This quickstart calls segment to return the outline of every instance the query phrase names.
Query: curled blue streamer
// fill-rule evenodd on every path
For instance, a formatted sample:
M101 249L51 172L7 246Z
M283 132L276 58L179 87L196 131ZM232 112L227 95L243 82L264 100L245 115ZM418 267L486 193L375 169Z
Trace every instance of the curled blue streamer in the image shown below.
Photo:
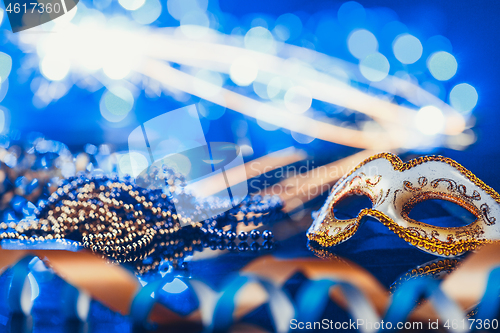
M477 315L475 317L476 319L480 319L484 322L486 319L491 320L497 318L499 314L500 306L500 265L491 271L489 275L485 292L482 298L479 306Z
M306 282L304 286L299 291L297 297L297 308L298 312L297 319L300 322L316 322L321 314L322 314L329 300L329 292L330 288L337 285L337 281L329 279L323 279L321 280L315 280Z
M303 287L299 291L297 297L298 310L297 321L302 322L316 322L320 320L320 316L324 311L327 305L329 298L329 290L333 287L338 286L342 291L348 302L348 306L350 314L353 319L367 319L367 321L378 321L379 318L371 305L360 290L350 283L333 279L322 279L320 280L311 280L305 283ZM357 318L361 311L363 318ZM357 314L353 312L358 312Z
M81 320L78 314L78 300L80 293L78 289L71 285L67 283L65 283L63 291L61 295L63 299L64 308L62 309L67 319Z
M22 314L21 299L23 289L25 281L27 277L30 272L29 264L35 256L33 255L27 255L16 263L12 268L12 276L9 290L8 295L8 303L10 308L12 312Z
M154 305L157 301L157 297L161 289L168 283L172 282L174 278L181 278L173 274L166 274L163 278L153 281L141 288L134 298L131 305L130 311L130 315L134 324L137 325L143 325L146 323L150 313ZM195 292L195 290L188 281L184 280L183 281L187 286L189 290ZM167 306L168 309L176 314L176 311L172 309ZM154 297L151 296L154 292Z
M457 305L452 300L447 297L439 287L439 281L429 277L423 276L406 281L397 289L393 296L391 304L383 321L392 323L392 329L387 328L387 325L380 330L383 331L396 331L396 323L405 321L420 299L425 298L436 297L436 301L433 303L448 311L449 314L455 315L461 311ZM442 313L439 308L435 308L441 315Z
M237 292L246 285L250 283L257 283L262 286L269 296L267 305L271 315L271 320L274 326L275 331L278 331L277 326L277 321L272 312L271 303L278 299L284 299L288 301L290 306L295 310L293 302L291 300L282 289L275 286L274 284L267 280L255 275L239 275L230 282L224 289L221 296L216 303L212 318L211 331L216 332L227 332L233 324L233 315L235 308L235 297Z

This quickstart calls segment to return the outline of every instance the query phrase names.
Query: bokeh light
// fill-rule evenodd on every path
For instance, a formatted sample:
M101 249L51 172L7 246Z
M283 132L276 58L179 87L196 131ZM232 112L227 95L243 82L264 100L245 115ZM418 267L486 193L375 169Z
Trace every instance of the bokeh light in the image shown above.
M281 92L283 85L282 79L278 77L274 77L276 78L271 79L268 84L267 87L267 94L270 99L272 99L274 98Z
M415 117L415 125L419 131L426 135L435 135L439 133L443 128L445 124L445 119L443 114L441 110L434 106L430 105L421 108L417 113Z
M118 0L119 4L124 8L131 11L139 9L140 7L144 5L145 1L146 0Z
M251 84L257 77L259 69L257 63L252 58L248 57L239 57L231 64L230 71L230 77L232 81L236 84L240 86L247 86Z
M203 97L207 98L208 97L214 96L220 92L223 82L223 78L219 73L207 70L201 69L203 70L199 70L195 77L200 80L195 81L194 87L197 92ZM202 84L204 82L208 82L212 84L210 85Z
M275 26L273 30L274 35L281 41L290 41L295 39L299 37L303 27L300 19L295 15L290 13L286 13L278 17L275 23Z
M263 27L258 26L251 29L247 32L244 38L244 43L246 48L252 50L265 53L268 53L272 51L274 47L274 40L272 35L270 31Z
M100 103L100 110L103 117L110 122L119 122L126 118L128 114L132 109L134 104L134 98L131 92L127 89L121 86L117 86L107 91L102 95Z
M364 22L366 18L366 11L362 5L354 1L350 1L342 4L339 9L337 15L339 23L346 27L352 27L361 26Z
M369 55L360 62L359 67L360 71L365 78L371 81L377 82L382 80L387 77L390 68L390 64L386 57L380 53L375 53Z
M348 38L348 46L349 50L353 56L359 59L364 59L369 55L378 52L378 42L375 36L369 31L364 29L360 29L353 32Z
M292 131L291 134L291 135L296 142L303 144L308 144L315 140L315 138L310 136L305 135L297 132Z
M442 51L434 53L428 58L427 65L430 72L436 79L442 81L446 81L452 78L456 74L458 65L456 60L454 56L448 52Z
M419 60L422 55L423 49L422 45L419 39L409 34L404 34L397 37L393 44L393 51L395 56L401 63L406 64L412 64Z
M284 102L287 109L293 113L302 113L306 111L311 107L312 101L312 95L308 89L300 86L294 86L287 90L284 97Z
M5 129L8 128L7 124L7 120L8 112L6 108L0 107L0 133L4 132Z
M455 108L458 112L466 113L470 112L477 104L478 100L478 94L476 90L472 85L466 83L462 83L457 85L451 90L449 98L451 106Z
M445 37L441 35L437 35L430 37L425 43L425 47L426 51L431 53L439 51L445 51L449 53L453 52L452 51L452 45L450 41Z
M120 156L118 164L122 175L131 175L135 174L135 170L142 170L146 169L149 165L148 160L145 156L138 152L129 152L131 153L126 153Z
M161 14L162 10L162 6L159 0L145 0L145 3L138 9L132 12L132 16L135 21L140 24L145 25L150 24L157 20Z
M252 14L242 17L221 11L216 3L209 4L209 0L168 0L162 4L169 11L163 15L160 0L94 0L78 6L78 15L57 33L39 37L21 33L19 47L26 53L36 52L37 57L26 58L26 63L36 61L36 64L21 64L29 74L39 66L43 77L37 74L32 80L33 104L41 110L69 92L73 86L93 92L109 88L101 97L100 109L102 117L108 121L99 123L103 130L107 126L124 130L139 120L130 112L135 104L144 105L142 99L173 99L174 103L197 103L205 133L210 134L222 123L241 116L253 118L261 128L271 132L278 129L291 136L291 142L310 143L315 134L313 129L318 124L362 131L369 128L380 133L382 123L401 112L411 113L414 106L438 105L447 118L454 110L442 107L434 96L443 101L447 96L466 121L473 97L464 102L450 93L449 86L433 79L443 80L440 55L451 55L451 45L446 38L420 30L413 36L392 10L381 8L366 8L354 1L343 3L338 11L330 9L311 15L304 12L286 13L276 17L271 14ZM404 90L395 86L402 80L386 80L392 68L394 76L407 82ZM323 135L322 140L347 143L333 135ZM251 130L240 144L250 146ZM389 117L373 118L373 114L386 111ZM310 123L307 129L294 127L294 123L303 123ZM429 71L422 72L424 51ZM362 104L374 98L380 101L369 106ZM113 92L114 87L126 87L126 92ZM57 56L66 59L55 66ZM414 130L415 123L401 125ZM8 82L1 87L0 95L5 92Z
M200 114L204 117L210 120L214 120L218 119L223 116L226 110L226 108L222 106L215 104L203 101L199 103L198 102L197 108Z
M167 9L170 15L179 21L187 14L194 11L205 12L208 6L208 0L167 0Z
M0 52L0 84L6 80L10 73L12 68L12 61L11 57L7 54L2 52Z
M194 39L201 38L206 35L208 26L209 28L210 22L208 16L203 12L198 11L194 11L188 13L182 17L180 21L181 25L181 29L184 34L188 37Z
M70 69L71 63L67 56L61 54L51 53L43 58L41 62L40 68L43 75L48 79L54 81L58 81L64 79L68 74Z

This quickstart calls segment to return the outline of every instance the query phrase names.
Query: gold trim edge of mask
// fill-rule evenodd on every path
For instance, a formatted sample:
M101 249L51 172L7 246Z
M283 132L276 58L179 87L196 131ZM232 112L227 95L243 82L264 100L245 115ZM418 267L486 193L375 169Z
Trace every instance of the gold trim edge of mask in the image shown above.
M408 230L398 225L387 215L379 211L371 209L363 209L354 220L356 220L352 227L345 231L334 236L330 236L327 232L321 231L313 233L307 232L308 239L315 242L324 247L330 247L338 244L348 239L356 232L359 227L361 219L365 216L371 216L376 218L397 235L404 240L414 246L418 246L435 253L446 256L456 256L477 248L482 245L496 242L491 240L462 240L451 243L446 242L436 239L423 239L414 235ZM423 156L404 162L396 155L389 153L379 153L368 158L362 162L341 178L331 191L334 192L343 181L364 165L376 159L383 158L390 162L395 171L403 172L423 163L431 161L439 161L450 165L456 169L469 180L482 189L498 203L500 203L500 195L492 188L487 185L470 171L457 162L449 158L438 155Z

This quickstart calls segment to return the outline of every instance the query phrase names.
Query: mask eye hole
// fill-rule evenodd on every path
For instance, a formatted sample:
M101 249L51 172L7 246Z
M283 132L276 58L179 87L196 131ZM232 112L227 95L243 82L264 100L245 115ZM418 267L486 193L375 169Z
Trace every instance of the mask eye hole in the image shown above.
M431 225L439 227L461 227L466 226L472 223L476 220L476 216L467 209L453 202L440 199L430 199L418 203L413 207L408 215L409 218L418 221Z
M357 194L353 194L342 198L334 205L333 210L334 215L336 219L343 220L349 219L356 218L361 210L367 208L372 208L373 205L370 199L365 195Z

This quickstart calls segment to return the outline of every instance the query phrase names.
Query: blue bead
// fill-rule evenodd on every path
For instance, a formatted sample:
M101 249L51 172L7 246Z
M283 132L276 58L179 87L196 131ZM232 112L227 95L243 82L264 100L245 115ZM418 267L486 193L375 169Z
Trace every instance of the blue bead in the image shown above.
M218 241L217 248L220 250L225 250L226 248L226 244L224 240L223 240L219 242Z
M234 231L229 231L227 232L226 233L226 238L231 241L234 241L235 240L237 235L236 234Z
M242 231L238 234L238 238L243 241L247 239L248 237L248 233L244 231Z
M226 246L227 249L231 251L235 251L237 248L237 244L236 246L235 242L231 242L233 241L229 242Z
M264 241L262 245L262 247L266 250L272 250L274 248L274 244L270 241Z
M247 242L243 241L244 242L240 242L238 246L238 249L243 252L247 251L249 248L249 246Z
M252 251L258 251L260 249L260 245L259 243L254 241L254 242L251 243L250 247Z
M250 232L250 235L253 240L258 240L261 235L260 231L255 229Z
M272 232L268 230L265 230L262 234L263 239L266 240L270 240L274 238L272 237L274 237Z

